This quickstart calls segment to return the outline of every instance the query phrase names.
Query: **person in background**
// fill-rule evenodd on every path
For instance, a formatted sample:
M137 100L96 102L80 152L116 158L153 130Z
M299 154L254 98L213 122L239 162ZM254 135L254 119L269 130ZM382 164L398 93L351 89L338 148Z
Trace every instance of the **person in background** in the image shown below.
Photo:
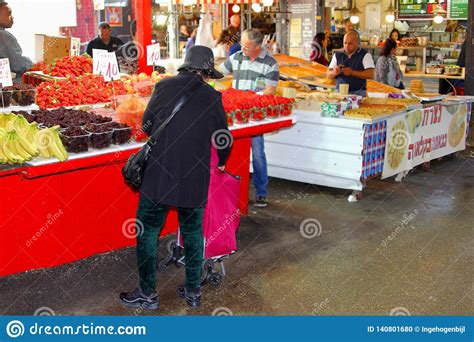
M355 30L354 25L350 20L350 18L345 18L343 22L344 26L345 35L346 34L350 32Z
M226 58L227 56L228 51L232 43L231 40L231 36L228 30L224 30L220 33L219 37L216 42L216 47L212 49L214 56L214 58Z
M116 37L111 35L111 28L109 24L105 22L99 23L99 36L89 42L86 50L87 54L93 57L93 50L96 49L106 50L109 52L114 52L118 50L120 46L124 45L123 41Z
M379 57L377 61L376 66L375 80L381 83L386 84L395 88L404 89L403 85L402 80L403 75L398 62L395 56L397 47L397 43L394 39L388 38L385 42L384 46Z
M240 41L236 41L238 42L233 43L229 49L227 57L228 57L236 53L237 52L241 51L241 46ZM234 41L234 38L231 38L232 41ZM233 37L235 37L234 35Z
M131 22L130 28L131 40L120 46L116 52L117 60L119 64L121 72L132 74L136 73L138 69L138 58L139 53L136 42L136 22L135 20Z
M242 51L236 53L231 56L220 66L224 74L233 74L233 88L243 90L260 91L267 94L274 94L278 85L279 75L279 69L277 61L271 55L263 46L263 37L261 33L254 29L250 29L243 32L241 41ZM266 157L264 149L264 136L252 137L253 175L253 182L256 189L256 196L254 206L259 207L266 207L268 204L266 199L267 195L268 178Z
M240 28L241 21L240 16L236 15L232 15L230 19L230 25L227 29L231 37L231 45L228 51L228 55L226 56L230 56L241 50L241 46L240 42L241 38L241 26Z
M210 79L222 78L224 76L215 70L212 53L209 48L197 45L190 48L177 76L162 81L156 84L154 91L143 117L143 129L149 136L168 118L183 94L188 91L190 97L158 137L156 143L151 150L149 159L144 172L137 212L137 221L141 223L142 230L137 235L137 245L136 249L139 274L139 286L131 292L123 292L118 296L124 306L153 310L159 308L159 296L156 292L157 282L157 256L159 236L170 207L177 208L185 255L185 283L177 287L177 294L191 307L199 307L201 303L201 275L204 251L204 245L202 228L204 210L208 197L212 140L217 131L216 141L223 136L231 137L227 124L221 93L213 89L207 82ZM218 149L218 169L223 173L232 146L228 144Z
M240 33L241 29L240 27L241 21L240 16L235 14L231 16L230 20L230 24L228 28L227 29L230 35L232 36L237 35L238 39L238 41L240 41L241 31Z
M178 35L179 42L187 42L189 37L190 37L188 27L185 25L181 25L180 28L179 37Z
M0 0L0 58L8 58L9 60L11 72L16 73L16 78L12 81L20 83L22 74L32 67L33 63L30 58L24 56L21 48L16 38L10 33L5 30L10 29L14 23L14 19L12 15L12 11L7 2Z
M187 52L191 47L195 45L196 41L196 39L198 28L195 28L192 32L190 37L189 37L185 47L185 51Z
M396 29L394 28L390 33L389 38L393 39L394 41L399 42L401 37L400 34L400 32Z
M321 32L316 34L313 40L312 45L312 52L310 56L310 60L314 62L316 62L325 66L328 66L329 63L327 57L327 48L329 40L329 36L328 38L325 33Z
M355 31L351 31L344 36L344 50L335 52L329 65L327 76L332 79L336 79L336 87L339 91L339 84L349 84L349 93L364 96L366 96L367 83L367 79L373 79L375 66L372 56L367 50L360 48L360 41L359 34Z

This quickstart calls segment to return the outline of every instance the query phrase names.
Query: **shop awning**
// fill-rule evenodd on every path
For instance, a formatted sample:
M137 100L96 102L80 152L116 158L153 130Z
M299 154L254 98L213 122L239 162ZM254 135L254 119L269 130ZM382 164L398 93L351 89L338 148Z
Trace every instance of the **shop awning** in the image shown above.
M214 4L244 4L255 3L259 3L262 1L260 0L176 0L172 1L176 4L181 5L195 5Z

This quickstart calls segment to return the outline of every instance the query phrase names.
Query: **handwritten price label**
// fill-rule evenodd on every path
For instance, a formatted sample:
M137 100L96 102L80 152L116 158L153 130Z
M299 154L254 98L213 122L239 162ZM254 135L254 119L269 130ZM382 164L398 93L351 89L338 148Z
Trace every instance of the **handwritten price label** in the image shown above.
M8 58L3 58L5 59L0 59L0 86L3 87L11 86L13 85L10 67L9 60Z
M160 44L153 44L147 46L147 65L149 66L153 66L157 64L161 59Z
M106 67L106 61L104 57L108 52L107 50L95 49L93 49L93 74L98 75L103 75Z
M114 52L108 52L104 50L94 50L93 55L94 55L93 62L93 66L94 74L103 76L106 82L120 79L120 73L116 56Z

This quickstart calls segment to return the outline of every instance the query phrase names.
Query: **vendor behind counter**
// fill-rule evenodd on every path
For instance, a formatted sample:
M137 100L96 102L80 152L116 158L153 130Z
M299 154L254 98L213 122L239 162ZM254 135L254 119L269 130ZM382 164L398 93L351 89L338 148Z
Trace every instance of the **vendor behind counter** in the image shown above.
M375 65L371 54L367 50L360 48L360 39L359 34L355 31L349 31L344 37L344 51L337 51L335 52L329 65L328 77L332 79L336 79L336 87L338 91L341 84L349 84L349 93L364 96L366 96L367 88L367 80L374 78Z

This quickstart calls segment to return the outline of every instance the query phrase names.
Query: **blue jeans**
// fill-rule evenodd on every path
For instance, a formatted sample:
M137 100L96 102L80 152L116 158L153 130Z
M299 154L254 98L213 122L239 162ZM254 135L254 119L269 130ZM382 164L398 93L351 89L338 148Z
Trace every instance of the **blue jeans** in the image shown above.
M252 145L253 182L256 189L256 196L267 196L268 177L267 170L267 164L266 157L264 149L264 139L263 135L252 138L251 147Z

